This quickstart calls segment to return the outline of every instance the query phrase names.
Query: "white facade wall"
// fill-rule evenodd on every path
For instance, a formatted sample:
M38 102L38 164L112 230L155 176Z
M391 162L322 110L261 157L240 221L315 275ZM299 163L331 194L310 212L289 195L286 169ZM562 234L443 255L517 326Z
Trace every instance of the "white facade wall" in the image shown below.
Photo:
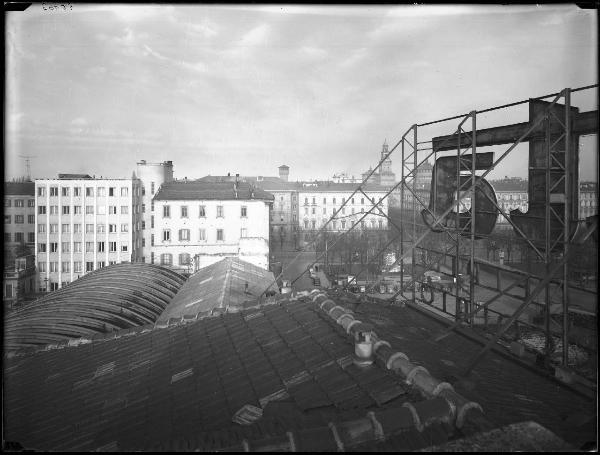
M498 205L508 214L513 210L518 208L525 214L528 210L528 195L527 191L496 191L496 196L498 201ZM504 224L508 224L508 221L500 212L498 215L497 223Z
M173 180L173 166L172 161L167 161L159 163L150 163L143 160L137 163L136 174L137 178L140 179L142 186L143 226L142 235L143 237L141 254L142 262L151 263L151 251L152 217L154 214L152 200L162 184Z
M4 195L4 239L5 246L10 245L25 244L33 249L35 236L31 237L34 233L35 227L31 217L35 215L35 201L33 195Z
M365 224L365 229L387 229L388 219L382 214L388 215L388 198L383 199L379 205L379 201L385 196L386 192L382 191L365 191L370 201L361 193L352 195L352 191L321 191L315 190L305 191L299 190L299 231L310 231L321 228L341 206L344 200L351 199L333 221L327 226L327 230L341 231L349 230L353 223L360 220L362 216L372 208L374 199L378 204L381 211L375 208L363 220Z
M268 270L269 258L269 202L260 200L154 200L154 212L155 216L151 257L155 264L163 264L182 271L192 271L219 261L225 257L236 257ZM195 263L189 266L180 262L180 255L188 253ZM189 240L180 239L181 230L189 230ZM164 206L169 206L169 216L164 216ZM218 229L224 234L222 240L217 239ZM182 216L182 207L187 207L187 217ZM218 216L218 205L223 208L222 216ZM200 206L204 206L204 216L200 216ZM246 217L242 216L242 207L246 207ZM201 229L204 233L204 238L201 237ZM168 240L166 235L169 231Z
M138 179L44 179L35 181L36 217L35 229L36 245L36 261L39 288L49 290L60 288L64 284L71 282L89 272L113 263L132 262L140 259L141 237L141 191ZM99 250L103 241L103 252ZM115 246L115 251L111 251L111 246ZM109 195L113 187L113 196ZM58 195L51 195L55 190ZM91 241L90 248L86 248ZM67 214L64 208L68 208Z

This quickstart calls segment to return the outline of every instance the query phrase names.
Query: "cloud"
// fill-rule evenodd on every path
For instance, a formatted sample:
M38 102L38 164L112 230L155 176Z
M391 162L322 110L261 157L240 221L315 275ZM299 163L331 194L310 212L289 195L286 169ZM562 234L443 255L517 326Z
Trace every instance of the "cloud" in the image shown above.
M258 26L253 28L245 34L244 34L240 40L239 45L244 46L257 46L265 44L269 35L270 30L270 26L267 24L262 24Z

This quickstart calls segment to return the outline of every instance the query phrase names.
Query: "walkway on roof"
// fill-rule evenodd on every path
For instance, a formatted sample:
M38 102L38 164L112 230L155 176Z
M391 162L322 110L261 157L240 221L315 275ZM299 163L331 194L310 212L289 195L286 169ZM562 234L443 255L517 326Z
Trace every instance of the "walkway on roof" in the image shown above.
M66 286L22 307L6 317L4 325L4 348L9 351L21 348L55 343L68 339L83 337L154 323L159 316L184 283L184 278L174 271L155 265L143 263L122 263L109 266L88 274Z

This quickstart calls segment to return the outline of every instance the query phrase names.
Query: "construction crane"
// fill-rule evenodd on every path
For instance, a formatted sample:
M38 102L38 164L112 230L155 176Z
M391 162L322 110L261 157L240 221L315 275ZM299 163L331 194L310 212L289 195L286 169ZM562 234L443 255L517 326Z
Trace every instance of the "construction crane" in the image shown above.
M27 178L29 182L31 179L30 164L30 160L31 158L35 158L38 156L26 155L20 155L18 156L25 159L27 174Z

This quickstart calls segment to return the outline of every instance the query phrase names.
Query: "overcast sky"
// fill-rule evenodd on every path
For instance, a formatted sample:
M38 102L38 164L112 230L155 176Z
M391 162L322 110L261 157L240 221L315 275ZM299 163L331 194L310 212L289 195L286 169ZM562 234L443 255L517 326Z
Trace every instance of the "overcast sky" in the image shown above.
M411 125L573 88L597 83L597 12L564 5L525 6L211 6L73 5L67 10L45 10L41 2L22 12L6 13L6 74L7 78L5 179L25 175L25 160L18 155L31 155L32 178L53 178L60 172L79 172L114 177L130 177L138 160L156 161L173 160L176 178L196 178L209 174L276 175L280 164L290 165L290 180L323 179L341 171L357 175L376 164L384 139L393 146ZM526 145L491 175L527 177ZM584 139L581 178L596 179L597 140L591 137ZM477 125L488 126L527 121L527 108L481 116ZM573 95L573 103L583 111L597 109L597 90ZM422 137L452 133L457 122L422 129ZM392 154L393 170L400 174L399 154Z

